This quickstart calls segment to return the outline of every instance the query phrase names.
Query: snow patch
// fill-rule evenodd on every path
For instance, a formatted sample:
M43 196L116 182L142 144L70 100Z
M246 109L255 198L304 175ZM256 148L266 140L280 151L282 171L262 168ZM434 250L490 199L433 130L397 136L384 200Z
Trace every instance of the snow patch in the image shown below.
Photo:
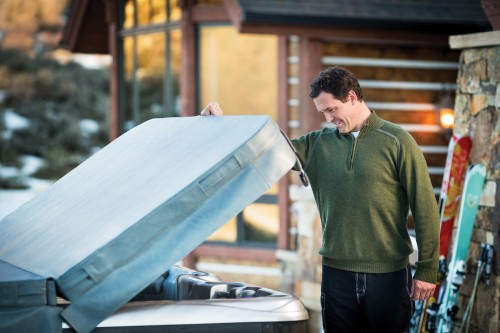
M21 161L23 165L21 170L24 175L32 175L45 165L45 161L41 158L36 156L30 155L25 155L21 157Z
M16 113L10 109L8 109L4 111L4 113L3 120L5 128L8 130L15 130L24 129L30 127L31 123L29 119L20 115Z
M19 176L20 176L20 171L17 167L11 166L4 166L0 165L0 178L8 179L11 178L15 178Z
M88 137L98 132L99 130L99 124L97 121L90 119L81 119L79 123L81 133L83 136Z

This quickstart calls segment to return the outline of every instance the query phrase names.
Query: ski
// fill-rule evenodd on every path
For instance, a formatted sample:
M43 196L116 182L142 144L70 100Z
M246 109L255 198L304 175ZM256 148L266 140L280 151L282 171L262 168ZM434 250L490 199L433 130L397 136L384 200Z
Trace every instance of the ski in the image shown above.
M456 234L450 254L449 272L447 276L443 296L440 302L438 314L438 333L447 333L452 331L455 318L458 308L457 304L458 298L458 291L464 280L466 275L466 260L481 195L483 189L486 176L486 167L480 163L469 167L466 176L458 220Z
M440 259L447 257L453 228L455 219L456 219L460 204L466 171L468 166L468 162L470 151L472 144L470 136L459 136L454 134L452 138L453 144L453 151L451 155L451 161L447 158L439 202L439 207L441 214L440 250Z
M464 179L468 164L469 155L472 143L470 137L453 134L448 146L448 150L438 205L441 218L440 219L441 228L440 235L440 258L438 279L434 295L420 305L420 309L416 312L415 324L413 331L422 333L435 331L436 326L435 315L437 314L438 306L437 302L442 281L444 280L446 273L446 262L451 236L461 197ZM431 317L430 321L427 319Z

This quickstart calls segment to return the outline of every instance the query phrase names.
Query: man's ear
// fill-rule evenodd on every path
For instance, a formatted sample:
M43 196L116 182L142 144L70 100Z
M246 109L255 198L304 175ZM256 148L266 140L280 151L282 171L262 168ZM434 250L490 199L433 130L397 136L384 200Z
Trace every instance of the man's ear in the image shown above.
M348 101L353 104L354 104L354 102L358 101L358 98L356 94L353 90L350 90L348 94Z

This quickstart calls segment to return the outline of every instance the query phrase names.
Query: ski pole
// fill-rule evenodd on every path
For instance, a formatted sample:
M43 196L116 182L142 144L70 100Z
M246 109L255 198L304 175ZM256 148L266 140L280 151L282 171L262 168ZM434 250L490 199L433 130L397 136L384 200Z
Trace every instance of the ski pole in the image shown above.
M493 256L494 248L492 245L489 244L485 247L487 248L485 272L484 273L484 278L486 286L488 287L490 286L490 282L492 266L492 260Z
M486 248L489 246L483 243L481 245L481 253L478 259L478 268L475 279L472 293L468 304L465 310L460 329L458 333L461 333L465 326L465 333L468 333L473 305L475 300L476 293L480 278L485 267L488 253L489 250Z

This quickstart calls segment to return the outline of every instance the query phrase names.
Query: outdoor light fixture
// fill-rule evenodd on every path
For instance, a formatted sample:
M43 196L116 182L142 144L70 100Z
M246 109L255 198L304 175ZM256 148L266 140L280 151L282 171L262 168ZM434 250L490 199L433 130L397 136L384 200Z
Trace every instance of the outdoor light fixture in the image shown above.
M440 124L443 129L452 129L454 125L454 110L450 108L440 108L439 110Z
M436 117L438 123L442 129L442 134L447 138L451 137L451 133L453 129L454 123L454 107L452 98L451 94L449 90L445 90L441 95L440 99L436 105Z

